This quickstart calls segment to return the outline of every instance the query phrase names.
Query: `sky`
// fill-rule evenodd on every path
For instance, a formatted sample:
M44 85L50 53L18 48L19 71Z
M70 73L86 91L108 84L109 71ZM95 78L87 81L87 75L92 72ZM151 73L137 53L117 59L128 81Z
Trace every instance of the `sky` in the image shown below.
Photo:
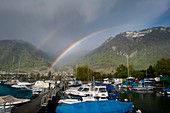
M78 51L85 52L83 51L91 50L101 45L104 41L110 37L115 35L121 32L132 30L138 30L148 28L154 26L169 26L170 19L167 15L170 11L170 0L0 0L0 40L11 39L23 40L31 43L38 48L53 54L57 56L61 54L68 48L76 42L84 38L85 40L81 42L74 47L70 52L74 53Z

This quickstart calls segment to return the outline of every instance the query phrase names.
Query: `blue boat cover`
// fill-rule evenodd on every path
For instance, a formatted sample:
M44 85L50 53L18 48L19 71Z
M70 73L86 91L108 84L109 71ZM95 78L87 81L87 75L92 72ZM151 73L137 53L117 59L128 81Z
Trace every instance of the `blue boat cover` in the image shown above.
M110 85L106 85L106 89L108 93L108 99L111 100L113 99L114 100L118 99L120 95L119 94L114 87L115 86Z
M139 82L144 83L144 80L140 80Z
M59 105L56 109L56 113L124 113L132 110L132 102L123 102L112 100L105 100L103 101L97 101L83 102L72 104L60 106Z
M103 82L91 82L92 85L103 85Z
M32 90L30 90L25 88L19 89L21 88L14 88L10 86L12 85L4 84L0 84L0 96L4 96L9 95L13 96L17 98L31 98L32 96Z
M106 90L115 90L115 88L111 85L106 85Z
M170 92L170 88L164 88L163 91Z

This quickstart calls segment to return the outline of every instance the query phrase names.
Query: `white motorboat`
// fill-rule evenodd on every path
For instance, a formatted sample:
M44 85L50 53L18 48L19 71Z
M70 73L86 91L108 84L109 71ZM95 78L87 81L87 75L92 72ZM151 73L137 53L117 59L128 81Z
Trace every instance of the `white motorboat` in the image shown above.
M84 86L80 86L77 90L71 91L70 90L69 95L74 96L84 97L87 96L92 95L92 89L93 91L92 86L86 85L82 85Z
M14 97L10 95L6 95L8 96L1 96L0 99L0 103L6 103L6 105L13 105L17 106L28 102L31 100L29 99L19 99Z
M66 93L75 98L83 97L92 96L97 98L101 98L105 99L109 97L109 95L111 100L111 98L114 99L114 98L117 99L119 95L117 95L117 93L114 88L113 86L109 85L86 85L88 84L84 85L80 87L76 90L73 91L69 90L65 91L68 92Z
M108 93L106 89L106 86L95 86L94 89L93 93L92 93L94 97L96 97L103 98L103 99L108 97Z
M82 97L75 99L77 98L71 98L70 96L66 97L68 98L60 99L58 103L63 105L64 104L71 104L83 102L94 101L98 101L107 100L109 99L104 99L95 97L93 96Z
M49 88L54 88L55 86L55 82L50 80L45 80L47 81L36 81L34 85L32 87L33 93L34 95L38 95L42 92L44 92L48 91Z

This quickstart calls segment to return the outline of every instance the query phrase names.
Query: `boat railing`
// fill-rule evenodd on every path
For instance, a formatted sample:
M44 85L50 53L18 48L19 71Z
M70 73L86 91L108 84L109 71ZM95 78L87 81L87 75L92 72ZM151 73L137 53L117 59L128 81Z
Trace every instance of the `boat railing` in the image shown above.
M49 90L44 92L44 96L43 94L41 101L41 106L46 106L47 105L49 100L52 100L52 97L55 96L57 91L55 89L51 89Z
M13 103L10 99L10 102L8 99L7 101L0 103L0 113L11 113L12 107L13 107L12 103Z
M52 97L56 96L57 93L60 97L61 93L60 95L61 92L59 91L63 89L60 88L64 87L63 84L59 84L57 85L55 86L57 87L50 89L49 88L47 92L46 90L43 94L41 101L41 106L47 106L50 99L51 101L52 99Z
M48 95L47 94L43 96L41 100L41 106L47 106L48 102Z

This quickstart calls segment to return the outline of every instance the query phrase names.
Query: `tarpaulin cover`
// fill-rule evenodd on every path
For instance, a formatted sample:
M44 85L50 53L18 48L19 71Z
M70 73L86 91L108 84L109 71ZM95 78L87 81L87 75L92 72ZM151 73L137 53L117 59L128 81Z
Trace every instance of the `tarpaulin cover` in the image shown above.
M114 99L112 100L118 99L120 95L119 94L114 87L115 86L110 85L106 85L106 89L108 93L108 99L110 100Z
M31 98L32 96L32 90L30 90L25 88L19 89L21 88L14 88L10 86L12 85L4 84L0 84L0 96L12 95L13 96L17 98Z
M124 113L132 110L132 102L123 102L112 100L106 100L104 101L96 101L84 102L72 104L60 106L59 105L56 109L56 113Z
M163 91L165 91L170 92L170 88L164 88Z

